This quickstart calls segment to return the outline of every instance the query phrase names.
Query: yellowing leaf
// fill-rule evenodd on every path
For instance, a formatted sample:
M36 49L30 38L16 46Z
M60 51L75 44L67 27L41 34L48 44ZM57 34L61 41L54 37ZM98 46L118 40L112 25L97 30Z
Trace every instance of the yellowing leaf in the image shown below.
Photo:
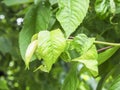
M61 30L57 29L50 32L48 31L40 31L38 35L38 48L36 52L37 54L38 52L37 56L39 54L43 60L44 62L44 66L47 70L49 72L52 66L60 55L64 50L66 45L66 39L64 37L63 32L62 34Z
M87 69L95 76L98 74L98 64L97 60L98 56L95 45L93 45L88 51L79 57L72 60L73 61L77 61L84 64Z
M83 54L87 52L90 47L91 49L91 47L93 44L95 40L95 38L89 38L84 34L77 34L79 35L75 36L72 42L72 45L76 50L78 52L81 54Z

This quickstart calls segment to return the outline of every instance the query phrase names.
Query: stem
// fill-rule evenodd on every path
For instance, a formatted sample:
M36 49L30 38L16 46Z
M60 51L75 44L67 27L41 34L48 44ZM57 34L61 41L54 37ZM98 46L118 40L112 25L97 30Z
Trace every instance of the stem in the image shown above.
M108 47L104 47L102 48L97 50L98 52L102 52L108 49L112 48L112 46L106 46Z
M95 44L102 44L112 46L119 46L120 48L120 43L114 43L108 42L98 41L94 41ZM73 40L75 38L71 36L67 39L69 40Z
M114 43L106 42L98 41L94 41L95 44L102 44L112 46L120 46L120 43Z

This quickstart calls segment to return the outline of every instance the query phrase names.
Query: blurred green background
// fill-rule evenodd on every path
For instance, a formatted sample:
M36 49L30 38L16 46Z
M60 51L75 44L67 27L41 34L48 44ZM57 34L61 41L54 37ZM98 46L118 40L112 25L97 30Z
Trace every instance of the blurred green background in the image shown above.
M6 5L0 0L0 90L60 90L62 84L64 79L67 74L70 67L70 65L65 63L61 60L56 63L53 67L49 74L47 73L39 71L33 72L36 67L40 65L38 60L34 61L30 64L30 70L25 70L25 65L23 60L22 59L20 54L18 41L19 33L22 28L23 23L23 19L30 6L33 4L33 0L30 0L30 3L11 6L10 7ZM91 0L89 9L87 14L82 24L77 28L76 32L73 33L73 37L79 33L84 33L89 36L92 37L92 36L99 40L113 42L120 42L120 11L118 7L117 9L117 13L113 19L113 23L115 24L111 24L109 18L111 17L106 17L105 19L101 19L97 16L95 12L94 7L95 0ZM86 73L80 75L80 81L81 79L80 87L81 88L77 90L95 90L101 75L102 77L103 77L107 75L107 73L111 71L113 67L119 63L120 62L119 58L120 58L119 52L120 54L120 50L118 50L118 52L106 62L99 66L99 72L100 76L99 76L95 78L92 77ZM112 81L114 79L109 78L105 87L109 87L110 83L111 79ZM104 47L103 45L97 45L97 49ZM48 0L50 1L54 4L56 0ZM104 89L102 90L106 90L108 89ZM111 61L114 60L115 62ZM8 3L11 4L11 2ZM120 8L120 3L119 6Z

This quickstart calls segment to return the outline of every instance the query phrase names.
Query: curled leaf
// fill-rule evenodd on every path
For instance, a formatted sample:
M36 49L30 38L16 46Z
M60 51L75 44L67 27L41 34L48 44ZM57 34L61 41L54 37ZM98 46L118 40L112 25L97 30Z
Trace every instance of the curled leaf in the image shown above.
M35 33L32 37L31 42L38 39L38 32L36 35Z
M35 41L31 42L27 48L25 55L25 60L26 68L30 69L29 68L29 64L34 53L36 49L38 42L37 40L33 40Z

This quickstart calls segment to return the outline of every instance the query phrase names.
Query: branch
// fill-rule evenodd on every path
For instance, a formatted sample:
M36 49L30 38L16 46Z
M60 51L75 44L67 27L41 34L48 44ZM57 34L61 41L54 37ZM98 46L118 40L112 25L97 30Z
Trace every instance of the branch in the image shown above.
M75 39L73 38L75 37L71 36L67 39Z
M102 52L108 49L112 48L112 46L108 46L97 50L98 52Z

